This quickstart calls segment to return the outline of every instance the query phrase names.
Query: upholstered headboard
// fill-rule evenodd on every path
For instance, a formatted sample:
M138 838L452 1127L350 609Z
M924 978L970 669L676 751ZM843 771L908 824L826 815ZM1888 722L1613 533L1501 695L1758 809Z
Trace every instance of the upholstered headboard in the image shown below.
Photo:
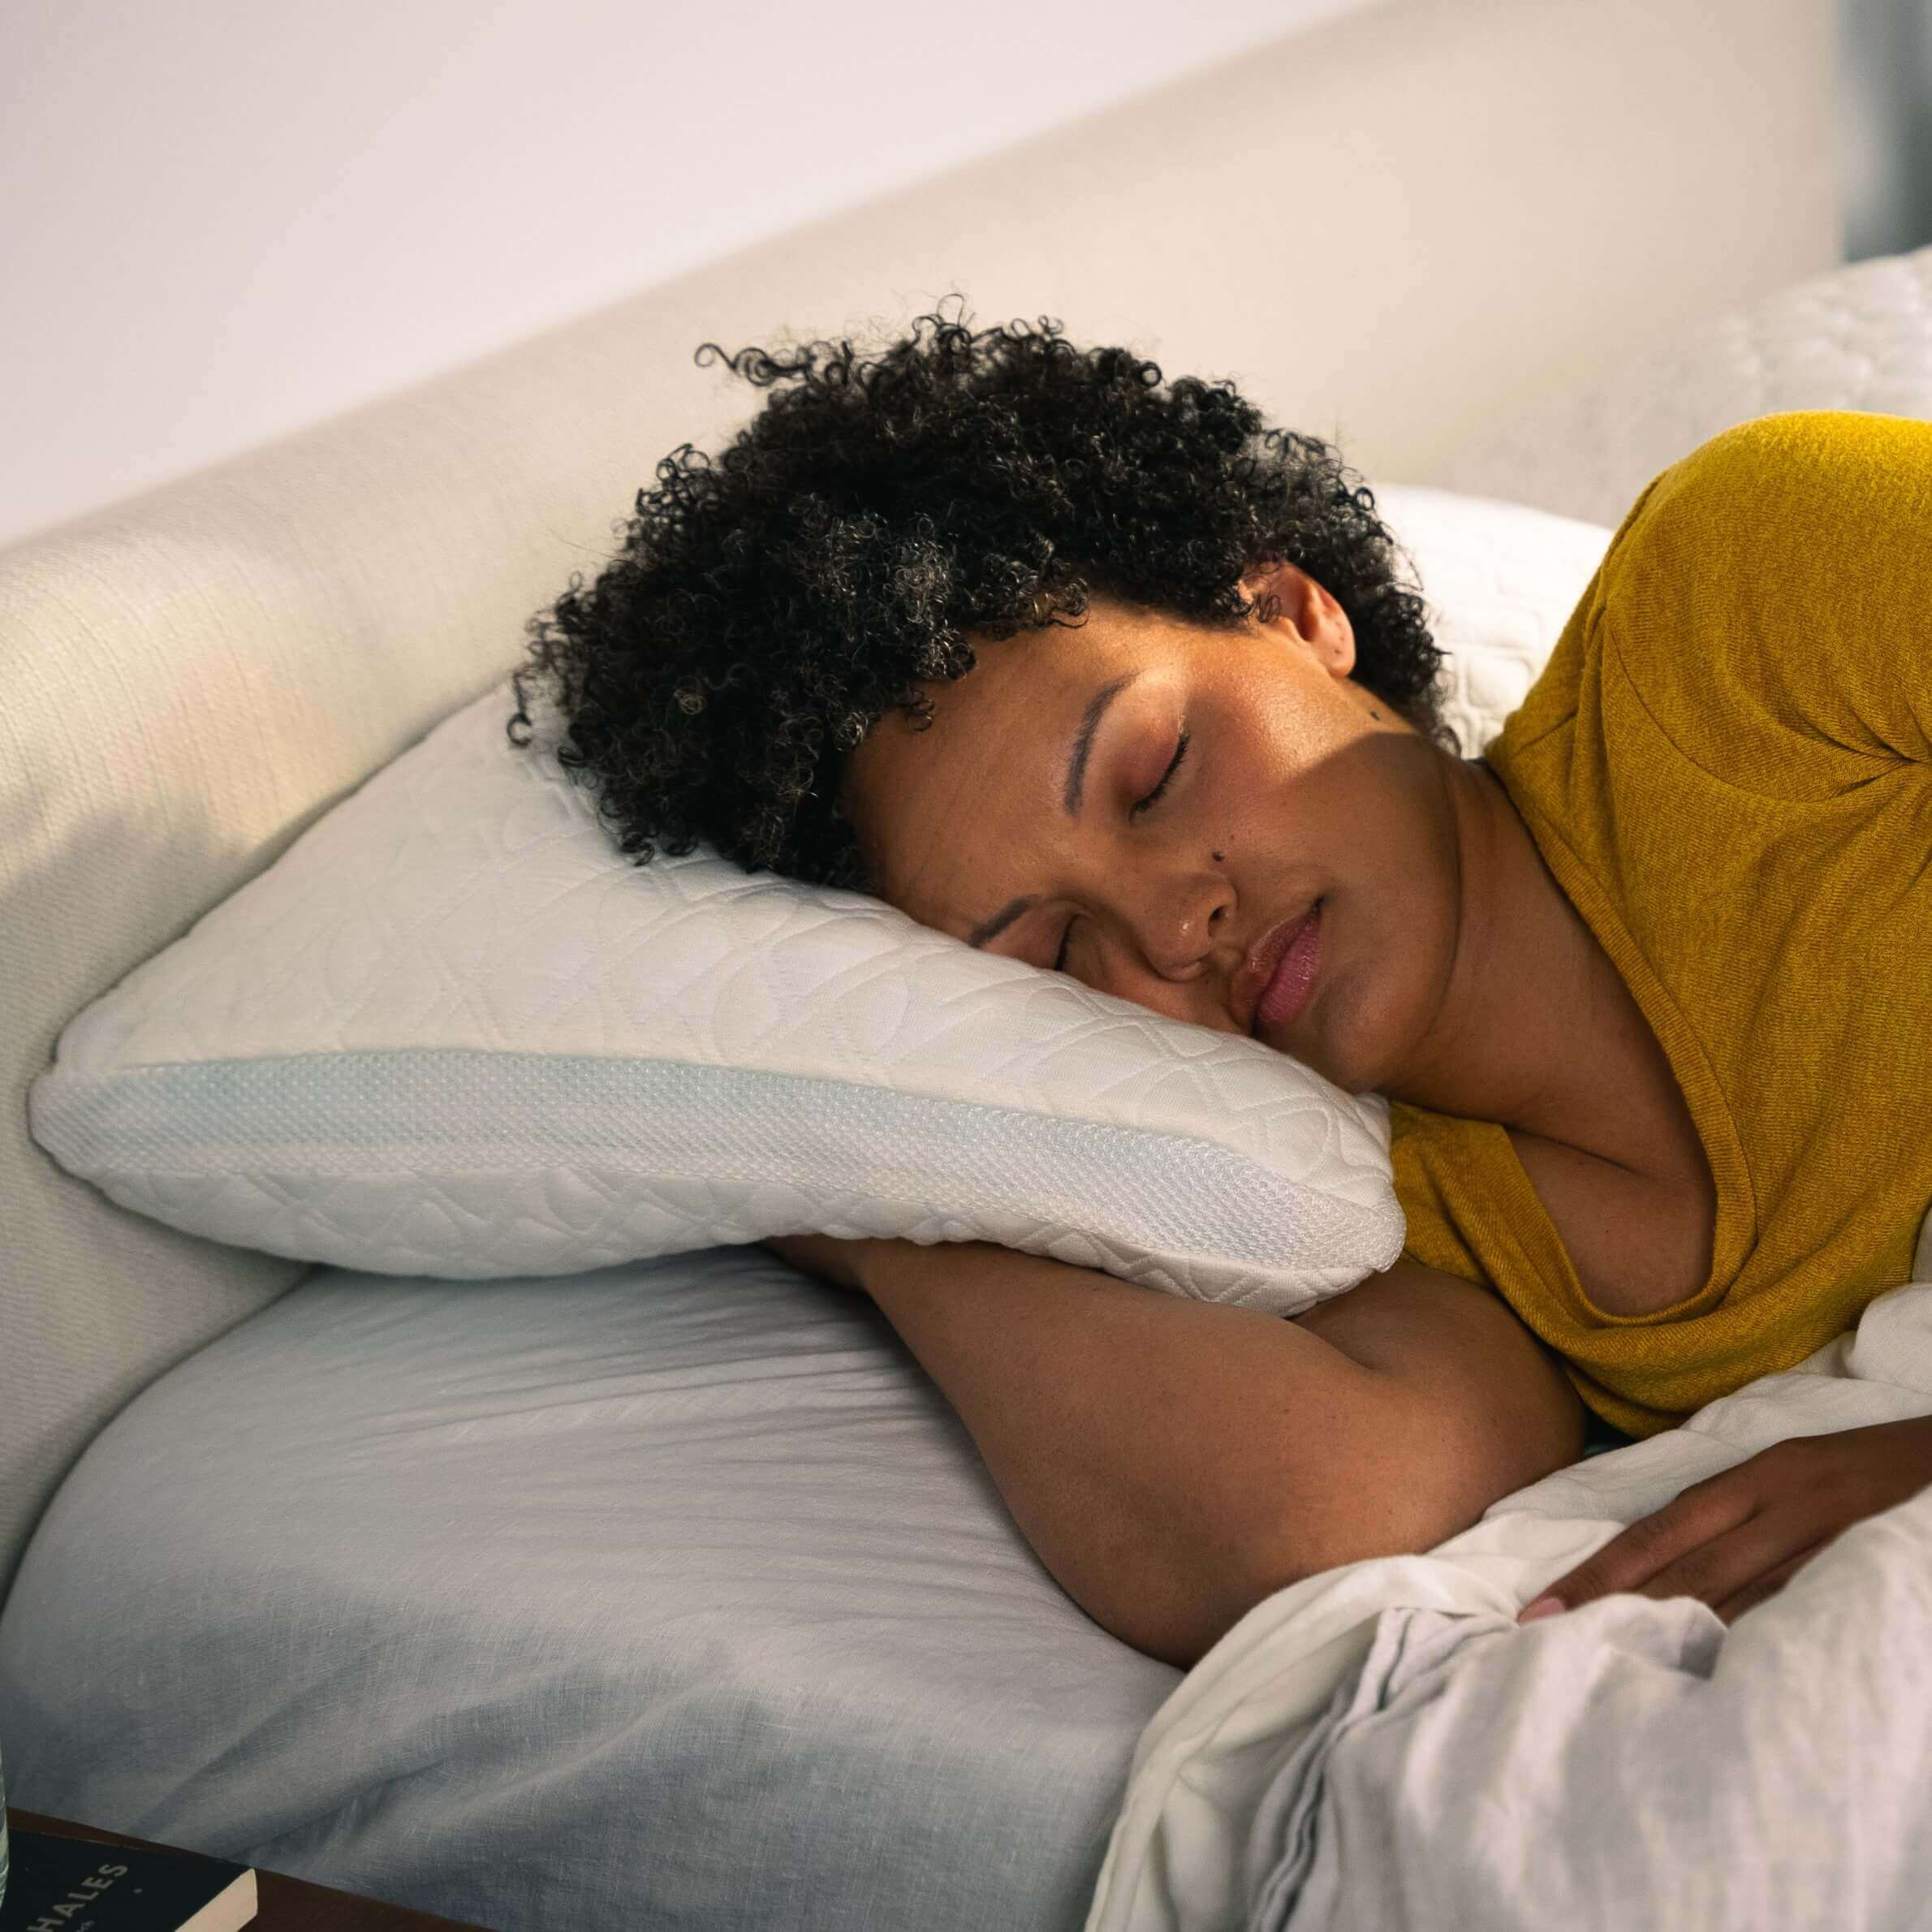
M24 1093L69 1016L272 860L314 817L516 660L524 621L577 568L591 573L656 459L678 442L709 440L753 400L694 347L896 327L956 287L980 321L1051 313L1078 339L1130 341L1177 373L1234 377L1280 421L1334 438L1372 477L1425 482L1492 412L1672 328L1833 265L1839 249L1830 0L1391 0L1003 155L743 254L377 405L35 539L0 558L0 1586L52 1488L102 1423L157 1373L293 1283L298 1266L187 1238L121 1211L55 1168L27 1137Z

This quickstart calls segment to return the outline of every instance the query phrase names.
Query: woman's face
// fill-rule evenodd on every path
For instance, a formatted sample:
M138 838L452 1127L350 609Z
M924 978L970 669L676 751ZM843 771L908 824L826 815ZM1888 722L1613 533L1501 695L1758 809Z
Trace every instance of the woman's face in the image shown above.
M897 711L881 720L847 761L840 801L886 899L924 924L1194 1024L1259 1037L1354 1093L1387 1087L1413 1059L1446 995L1460 925L1458 848L1444 753L1350 677L1355 645L1349 619L1321 585L1286 563L1244 582L1279 601L1277 617L1226 632L1095 599L1085 623L976 645L978 662L964 679L929 685L934 723L919 732ZM1285 1024L1257 1020L1255 1010L1268 964L1261 942L1320 901L1320 966L1311 999Z

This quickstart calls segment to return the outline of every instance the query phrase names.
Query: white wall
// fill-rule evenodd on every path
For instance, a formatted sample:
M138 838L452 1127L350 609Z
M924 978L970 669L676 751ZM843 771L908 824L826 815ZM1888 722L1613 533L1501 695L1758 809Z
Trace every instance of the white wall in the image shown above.
M0 9L0 545L434 373L809 220L973 158L1371 0L979 0L969 9L852 0L834 10L752 0L700 7L592 0L11 0Z

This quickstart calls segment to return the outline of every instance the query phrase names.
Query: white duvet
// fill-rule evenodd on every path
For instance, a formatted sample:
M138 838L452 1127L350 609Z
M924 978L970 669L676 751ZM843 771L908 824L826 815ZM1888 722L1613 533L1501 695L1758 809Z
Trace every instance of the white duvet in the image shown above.
M1710 1405L1681 1428L1568 1468L1499 1502L1477 1525L1425 1555L1369 1561L1314 1576L1260 1603L1189 1672L1143 1732L1088 1922L1088 1932L1466 1929L1751 1927L1754 1932L1932 1926L1932 1490L1847 1530L1771 1598L1727 1627L1701 1602L1620 1595L1519 1628L1519 1608L1631 1521L1777 1441L1932 1412L1932 1217L1907 1283L1869 1305L1858 1327L1799 1365Z

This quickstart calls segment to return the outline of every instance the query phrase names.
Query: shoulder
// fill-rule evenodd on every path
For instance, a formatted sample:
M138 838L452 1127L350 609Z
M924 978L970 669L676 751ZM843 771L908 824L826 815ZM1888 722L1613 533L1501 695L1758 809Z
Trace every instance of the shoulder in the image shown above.
M1749 791L1790 798L1829 797L1872 776L1874 763L1922 757L1926 741L1914 648L1917 615L1932 598L1932 422L1855 412L1795 412L1763 416L1723 431L1654 478L1630 510L1606 554L1590 617L1605 662L1679 754L1710 774Z
M1664 498L1697 501L1740 487L1796 484L1801 489L1811 480L1867 470L1932 443L1932 422L1869 412L1819 410L1775 412L1737 424L1714 436L1660 474L1654 485Z
M1737 545L1784 546L1808 534L1826 538L1843 524L1868 524L1895 511L1902 498L1922 500L1932 484L1932 422L1849 410L1772 413L1735 425L1713 437L1654 478L1632 505L1613 538L1608 558L1624 562L1661 546L1704 555Z

